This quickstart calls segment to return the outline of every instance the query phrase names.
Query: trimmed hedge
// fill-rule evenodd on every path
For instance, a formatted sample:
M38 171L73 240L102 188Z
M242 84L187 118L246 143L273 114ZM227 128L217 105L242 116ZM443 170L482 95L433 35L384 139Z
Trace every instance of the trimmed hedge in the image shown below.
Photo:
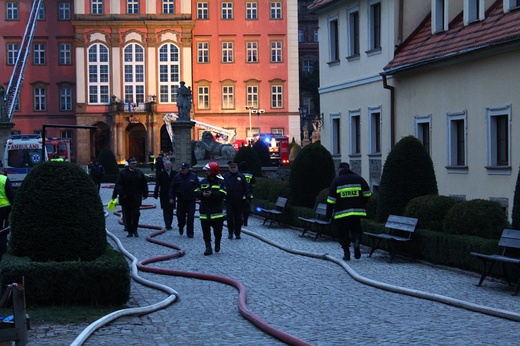
M3 288L12 283L25 281L25 298L28 304L33 305L120 305L126 303L130 296L130 281L129 266L123 255L114 249L108 248L103 255L92 261L36 262L27 257L18 257L8 254L4 255L1 264L1 284Z
M416 218L419 220L417 227L434 231L442 232L444 220L448 212L457 203L452 197L437 195L426 195L424 196L420 196L413 199L407 204L404 212L404 216Z

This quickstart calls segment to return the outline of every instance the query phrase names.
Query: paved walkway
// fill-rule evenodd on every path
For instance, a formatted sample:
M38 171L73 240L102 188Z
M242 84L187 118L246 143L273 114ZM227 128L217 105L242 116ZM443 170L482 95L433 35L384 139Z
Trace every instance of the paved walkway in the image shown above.
M178 234L177 227L155 238L181 247L187 251L184 257L149 265L153 267L219 275L240 281L247 288L247 308L272 326L313 345L384 345L407 344L430 345L469 345L516 345L520 339L520 323L425 299L396 293L374 287L355 280L349 273L353 273L357 279L372 279L375 284L384 283L391 287L402 287L419 294L431 294L438 298L520 315L520 296L512 296L513 289L500 281L487 279L482 287L476 287L478 274L397 258L392 264L388 263L388 255L383 251L376 251L372 258L367 258L368 248L362 248L362 259L342 262L342 250L334 240L301 238L299 231L281 227L263 228L260 218L252 218L241 240L223 238L221 253L203 257L204 246L199 220L195 221L195 236L192 240ZM218 282L140 272L141 277L172 287L179 293L180 299L166 308L143 316L123 317L98 330L86 341L85 345L281 345L282 342L262 332L240 314L238 307L238 289ZM119 237L125 248L140 260L170 253L174 250L147 242L146 237L156 231L144 228L139 229L140 238L128 238L112 213L107 219L107 230ZM87 325L39 325L30 332L30 345L69 345ZM166 293L145 287L133 282L128 307L144 306L159 303L167 297ZM141 224L162 226L162 211L158 208L142 211ZM327 260L294 254L262 241L258 236L287 249L323 255L332 260ZM105 205L110 198L112 189L102 188L101 195ZM144 202L158 205L158 201L150 197Z

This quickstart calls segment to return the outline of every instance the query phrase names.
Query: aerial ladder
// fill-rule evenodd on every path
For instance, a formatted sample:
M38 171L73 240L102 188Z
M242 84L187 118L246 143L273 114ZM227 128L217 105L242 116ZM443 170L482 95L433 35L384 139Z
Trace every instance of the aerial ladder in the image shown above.
M33 39L37 23L38 15L43 0L34 0L32 6L29 18L22 41L8 86L3 96L1 107L0 121L5 122L11 122L13 117L14 111L16 104L16 99L19 93L23 83L24 73L29 54L31 50L31 46Z
M196 125L201 128L211 132L216 136L218 141L224 144L232 144L236 139L236 133L234 130L230 130L219 127L196 120L191 119ZM173 130L171 124L173 121L177 120L178 116L174 113L167 113L163 119L165 123L166 128L171 140L173 137Z

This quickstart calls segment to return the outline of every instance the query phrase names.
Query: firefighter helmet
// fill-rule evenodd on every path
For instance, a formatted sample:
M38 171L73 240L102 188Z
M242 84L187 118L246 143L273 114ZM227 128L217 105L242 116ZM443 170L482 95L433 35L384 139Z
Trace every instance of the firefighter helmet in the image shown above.
M212 175L216 176L220 174L220 167L218 163L216 162L208 162L203 168L204 170L209 171L210 171L211 175Z

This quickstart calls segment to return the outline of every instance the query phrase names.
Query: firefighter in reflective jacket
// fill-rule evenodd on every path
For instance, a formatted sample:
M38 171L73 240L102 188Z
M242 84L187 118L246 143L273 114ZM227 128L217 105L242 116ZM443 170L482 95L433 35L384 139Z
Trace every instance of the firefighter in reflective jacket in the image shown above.
M206 249L204 253L205 256L213 254L211 244L211 229L212 227L215 239L215 252L219 252L222 235L224 217L223 208L223 201L226 195L226 188L224 180L220 173L220 166L215 162L210 162L202 168L207 172L207 177L203 180L195 191L196 198L200 200L200 205L199 209L201 226Z
M362 177L352 172L348 163L343 162L339 164L338 172L338 176L332 181L327 200L327 216L329 219L333 217L338 226L339 232L339 242L344 252L343 260L350 260L350 254L349 250L350 242L353 240L355 257L357 259L361 258L360 248L360 244L362 233L361 222L361 218L366 216L366 204L371 194L368 184Z

